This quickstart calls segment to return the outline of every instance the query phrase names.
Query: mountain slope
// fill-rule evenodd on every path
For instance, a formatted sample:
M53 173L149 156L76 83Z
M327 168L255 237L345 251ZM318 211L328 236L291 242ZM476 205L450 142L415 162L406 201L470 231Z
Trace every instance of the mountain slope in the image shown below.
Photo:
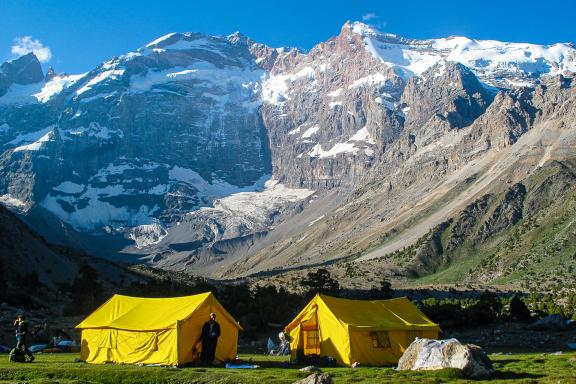
M307 230L286 240L289 248L267 248L244 263L239 264L230 269L230 273L250 273L272 269L280 269L332 260L360 257L360 261L380 258L412 245L436 226L456 215L467 206L488 193L499 194L508 189L511 183L517 183L535 173L552 159L572 160L575 146L574 105L574 88L570 79L559 78L528 93L500 93L487 110L468 127L460 129L439 129L438 139L418 147L420 131L407 132L394 146L389 147L387 159L375 167L374 175L366 179L366 184L359 186L337 210L316 222Z
M21 222L19 218L0 204L0 301L19 307L47 307L54 306L52 310L59 307L68 300L65 292L83 272L87 268L93 272L91 283L94 289L102 286L109 288L117 289L135 282L143 282L147 279L144 275L133 271L124 266L92 257L81 251L48 243L40 236ZM87 294L87 292L74 292L78 294Z
M238 33L223 38L194 33L171 33L139 49L103 63L82 76L51 73L43 78L33 55L4 64L0 84L0 200L23 213L23 219L50 240L79 247L102 256L225 277L314 265L343 259L376 260L410 246L484 196L501 196L512 184L521 184L549 161L570 161L574 146L574 95L573 72L576 68L575 48L569 44L546 46L473 40L462 37L419 41L379 32L361 23L346 23L338 35L306 52L266 47ZM449 265L433 260L442 253L437 246L434 256L421 258L424 267L411 274L437 272Z

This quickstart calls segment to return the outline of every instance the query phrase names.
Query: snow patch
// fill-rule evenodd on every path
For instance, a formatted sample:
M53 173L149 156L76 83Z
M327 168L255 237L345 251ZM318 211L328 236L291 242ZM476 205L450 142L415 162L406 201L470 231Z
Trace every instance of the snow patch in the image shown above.
M135 242L135 247L139 249L152 245L159 243L167 234L167 232L163 226L159 222L155 222L151 224L145 224L133 227L128 230L128 238Z
M21 135L20 135L5 145L16 145L17 147L13 149L14 152L23 151L36 151L40 149L44 143L52 140L53 136L54 124L42 130ZM29 144L17 146L23 143L27 143Z
M332 98L334 98L338 97L342 94L343 90L343 88L339 88L335 90L328 93L327 95Z
M309 138L313 135L319 131L320 127L318 125L314 125L316 126L311 127L304 132L301 136L301 138Z
M303 78L309 81L312 81L312 86L315 82L315 72L313 68L309 66L307 66L293 74L273 75L264 80L262 87L262 100L270 104L280 105L289 99L289 95L288 88L291 83Z
M306 198L315 192L307 189L296 189L287 187L276 180L270 179L265 182L263 190L258 192L244 192L238 193L216 200L213 208L203 208L191 214L194 215L201 215L207 213L223 213L230 217L232 222L236 222L240 225L256 228L263 225L267 222L270 212L274 212L284 205L291 202L295 202Z
M354 154L358 153L361 149L365 149L366 146L360 143L364 143L374 145L375 142L369 133L366 126L355 133L348 141L337 143L328 150L324 150L321 144L317 143L307 154L311 157L318 158L331 158L335 157L339 154L345 153ZM370 154L364 150L364 152L370 156L373 155L373 150ZM302 154L297 157L301 157Z
M356 132L349 140L350 141L361 141L366 142L370 144L375 144L374 140L371 136L369 132L367 127L364 127Z
M19 84L12 84L4 95L0 97L0 105L6 105L10 104L19 105L24 105L37 103L38 101L33 95L41 92L43 86L43 82L39 82L39 83L23 85Z
M387 78L386 76L380 73L376 73L361 78L354 81L348 88L351 89L360 86L365 85L382 84L386 82Z
M321 216L315 219L310 222L309 221L308 227L312 226L313 225L317 222L321 220L325 217L325 215L321 215Z
M219 68L208 62L200 61L186 67L179 67L158 71L150 71L141 75L135 75L130 78L130 84L129 93L139 93L152 91L169 92L166 88L170 83L188 81L193 82L206 89L202 96L214 99L222 110L226 104L232 103L254 111L260 106L261 102L259 95L261 87L260 83L264 72L260 69L232 67Z
M143 205L137 208L131 208L127 206L117 207L105 201L98 199L110 195L106 192L114 192L118 193L123 190L122 186L112 186L105 188L94 188L90 187L81 195L77 198L73 196L55 196L49 193L39 204L79 231L94 231L98 228L106 225L116 229L124 227L131 227L145 224L149 224L154 220L153 215L159 208L158 206L150 207ZM72 212L64 209L62 203L67 204L75 208ZM79 200L83 202L82 206L78 205Z
M322 149L321 143L316 144L313 148L308 154L310 157L327 158L335 157L341 153L350 153L354 154L358 152L359 148L355 147L354 143L347 142L345 143L336 143L333 147L326 151Z
M108 182L109 176L121 175L128 170L134 170L151 171L156 169L162 166L158 163L154 162L148 162L140 165L136 165L129 163L118 163L120 164L109 163L106 167L101 169L93 176L90 179L91 182L95 181L98 182Z
M178 33L169 33L153 41L146 45L146 47L151 47L156 45L168 39L177 34Z
M45 83L40 92L33 94L33 95L39 102L44 103L48 101L54 96L62 92L62 90L69 87L74 84L79 80L87 74L85 72L84 74L63 76L56 76L49 81Z
M112 130L95 122L91 122L88 127L82 127L84 126L63 131L69 137L94 137L98 139L105 140L109 140L115 137L122 138L124 135L123 131L119 129L117 130Z
M120 77L124 74L125 70L123 69L110 69L112 70L107 70L99 74L86 83L86 84L76 91L76 95L80 95L89 90L95 85L108 79L114 80Z
M65 181L59 184L59 185L52 188L53 190L67 194L76 194L80 193L84 191L86 187L82 184L77 184L73 182L69 181Z
M192 169L176 166L169 170L169 179L172 181L177 181L185 183L194 187L198 192L198 197L206 204L210 204L215 200L235 193L256 191L263 189L265 181L271 176L267 175L264 175L252 185L244 187L239 187L228 183L222 180L213 180L212 182L208 182Z
M340 106L342 105L342 101L333 101L335 102L330 102L329 104L329 108L332 109L336 107L336 106Z
M0 195L0 204L2 204L10 208L22 209L27 205L24 202L16 198L9 194L3 194L5 195Z
M395 110L396 108L396 104L387 100L386 100L381 97L376 97L374 100L375 102L384 106L388 109L391 110Z

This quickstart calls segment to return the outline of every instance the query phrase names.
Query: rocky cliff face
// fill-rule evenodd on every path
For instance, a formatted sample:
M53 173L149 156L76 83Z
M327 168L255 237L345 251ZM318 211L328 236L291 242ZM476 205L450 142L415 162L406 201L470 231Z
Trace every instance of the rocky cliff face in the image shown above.
M473 40L461 37L431 40L413 40L382 33L360 23L345 23L339 35L306 51L268 48L238 33L223 38L194 33L169 34L142 48L113 59L82 75L42 74L32 54L3 65L0 74L0 197L4 203L24 212L24 219L51 239L122 259L140 259L171 269L189 269L219 276L230 276L346 258L373 259L411 245L448 219L458 224L451 229L465 237L476 219L456 220L459 211L487 209L480 197L500 195L512 183L517 184L549 160L570 158L573 139L575 49L570 45L541 46ZM498 232L517 224L523 201L494 212L490 227ZM432 257L421 252L422 269L432 273L447 263L434 261L450 247L459 247L456 235L452 245L431 237Z
M4 63L0 66L0 96L5 95L9 88L13 85L19 86L33 84L42 81L44 77L40 63L33 53L29 53L15 60Z
M9 113L6 117L1 164L3 194L27 209L39 205L77 230L98 234L120 232L137 239L145 232L155 241L164 234L164 227L175 223L187 213L230 193L259 188L271 172L267 135L258 112L260 78L263 74L250 51L246 39L214 38L198 34L171 34L135 52L116 58L81 76L58 76L41 84L41 90L28 100L12 103L20 106L49 109L44 119L32 122L25 130L13 126Z

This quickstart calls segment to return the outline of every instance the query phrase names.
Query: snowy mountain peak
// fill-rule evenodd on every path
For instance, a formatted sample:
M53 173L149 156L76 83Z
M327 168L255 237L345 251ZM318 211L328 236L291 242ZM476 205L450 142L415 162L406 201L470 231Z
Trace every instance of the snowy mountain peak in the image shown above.
M360 36L361 37L376 37L380 39L384 39L390 42L395 42L408 41L409 39L404 38L396 34L390 33L386 33L379 30L375 27L371 25L357 21L352 23L348 23L343 26L343 29L346 28L351 32Z
M516 86L534 86L542 75L556 75L576 72L576 50L572 44L566 43L543 45L503 42L492 40L477 40L459 36L451 36L447 38L421 40L404 38L393 34L383 33L371 26L360 22L344 24L343 31L347 29L362 38L365 48L375 58L389 66L403 69L406 78L421 74L440 60L459 62L469 68L484 82L490 85L505 88Z
M237 31L227 36L228 41L229 41L234 44L236 44L241 43L245 45L250 43L253 41L239 31Z

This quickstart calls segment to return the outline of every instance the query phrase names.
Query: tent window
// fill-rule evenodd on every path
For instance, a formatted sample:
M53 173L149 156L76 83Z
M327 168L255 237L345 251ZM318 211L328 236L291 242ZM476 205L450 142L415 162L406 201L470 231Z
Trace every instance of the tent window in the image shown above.
M413 330L409 330L408 333L408 339L412 341L416 339L416 338L420 338L422 337L422 333L421 331Z
M372 341L372 346L375 348L390 348L391 345L390 342L388 334L386 331L373 331L375 332L370 332L370 336Z

